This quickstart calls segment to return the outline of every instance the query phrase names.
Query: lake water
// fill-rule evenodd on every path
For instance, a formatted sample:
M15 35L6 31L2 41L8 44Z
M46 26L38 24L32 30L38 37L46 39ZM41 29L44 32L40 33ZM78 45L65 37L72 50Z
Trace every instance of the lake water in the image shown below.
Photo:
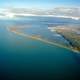
M75 24L79 24L80 22L80 21L78 21L72 20L48 17L26 17L28 18L23 18L11 20L0 20L0 80L72 80L79 80L77 79L80 75L80 54L78 54L69 50L52 45L41 42L37 40L33 40L23 36L17 35L7 30L7 26L8 27L15 25L25 25L30 24L35 26L36 25L41 26L39 27L44 27L48 25L52 25L56 26L60 25Z

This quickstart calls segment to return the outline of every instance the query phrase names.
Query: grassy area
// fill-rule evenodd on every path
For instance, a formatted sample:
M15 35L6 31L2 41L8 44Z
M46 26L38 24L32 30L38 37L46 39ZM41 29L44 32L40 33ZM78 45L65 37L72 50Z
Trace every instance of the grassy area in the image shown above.
M72 49L76 50L80 52L80 34L78 34L79 29L78 28L70 27L66 27L68 26L64 27L66 26L62 27L57 27L55 28L56 32L64 37L69 43L71 48L74 48Z

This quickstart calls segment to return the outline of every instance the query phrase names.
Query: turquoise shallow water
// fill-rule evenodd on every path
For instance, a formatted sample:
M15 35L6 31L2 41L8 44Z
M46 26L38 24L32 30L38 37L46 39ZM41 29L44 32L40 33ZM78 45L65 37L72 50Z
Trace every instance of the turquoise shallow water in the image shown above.
M20 36L8 31L6 27L15 23L14 21L1 21L0 24L0 78L3 78L1 80L72 80L78 80L77 78L79 77L80 73L80 54L77 54L71 51L67 50L66 49L55 46L42 42L35 40L30 39L26 37Z

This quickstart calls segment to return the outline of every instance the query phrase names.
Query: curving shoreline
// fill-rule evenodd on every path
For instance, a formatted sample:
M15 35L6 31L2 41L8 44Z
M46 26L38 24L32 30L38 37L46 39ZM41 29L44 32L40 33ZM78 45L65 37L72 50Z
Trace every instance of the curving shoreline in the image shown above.
M79 30L80 28L79 27L75 28L76 27L69 27L71 26L67 27L63 26L60 27L61 26L57 27L56 26L55 31L63 37L65 38L63 39L65 39L69 42L70 46L71 47L75 50L80 52L80 37Z
M64 49L70 50L74 52L79 53L79 52L71 47L68 47L54 42L51 42L47 40L43 39L39 37L33 36L31 36L27 34L25 34L21 32L17 31L17 28L12 29L8 27L7 26L7 30L10 32L12 32L18 35L32 39L40 41L48 44L57 46L61 48L66 48ZM19 28L18 27L18 29L19 29Z

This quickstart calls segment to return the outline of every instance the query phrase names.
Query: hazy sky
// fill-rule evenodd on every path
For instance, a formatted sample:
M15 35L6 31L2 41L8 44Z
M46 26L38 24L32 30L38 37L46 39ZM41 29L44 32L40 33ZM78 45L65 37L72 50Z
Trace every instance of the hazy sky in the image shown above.
M80 6L80 0L0 0L0 7L20 7L33 8L48 8L61 7L80 7L79 4Z

